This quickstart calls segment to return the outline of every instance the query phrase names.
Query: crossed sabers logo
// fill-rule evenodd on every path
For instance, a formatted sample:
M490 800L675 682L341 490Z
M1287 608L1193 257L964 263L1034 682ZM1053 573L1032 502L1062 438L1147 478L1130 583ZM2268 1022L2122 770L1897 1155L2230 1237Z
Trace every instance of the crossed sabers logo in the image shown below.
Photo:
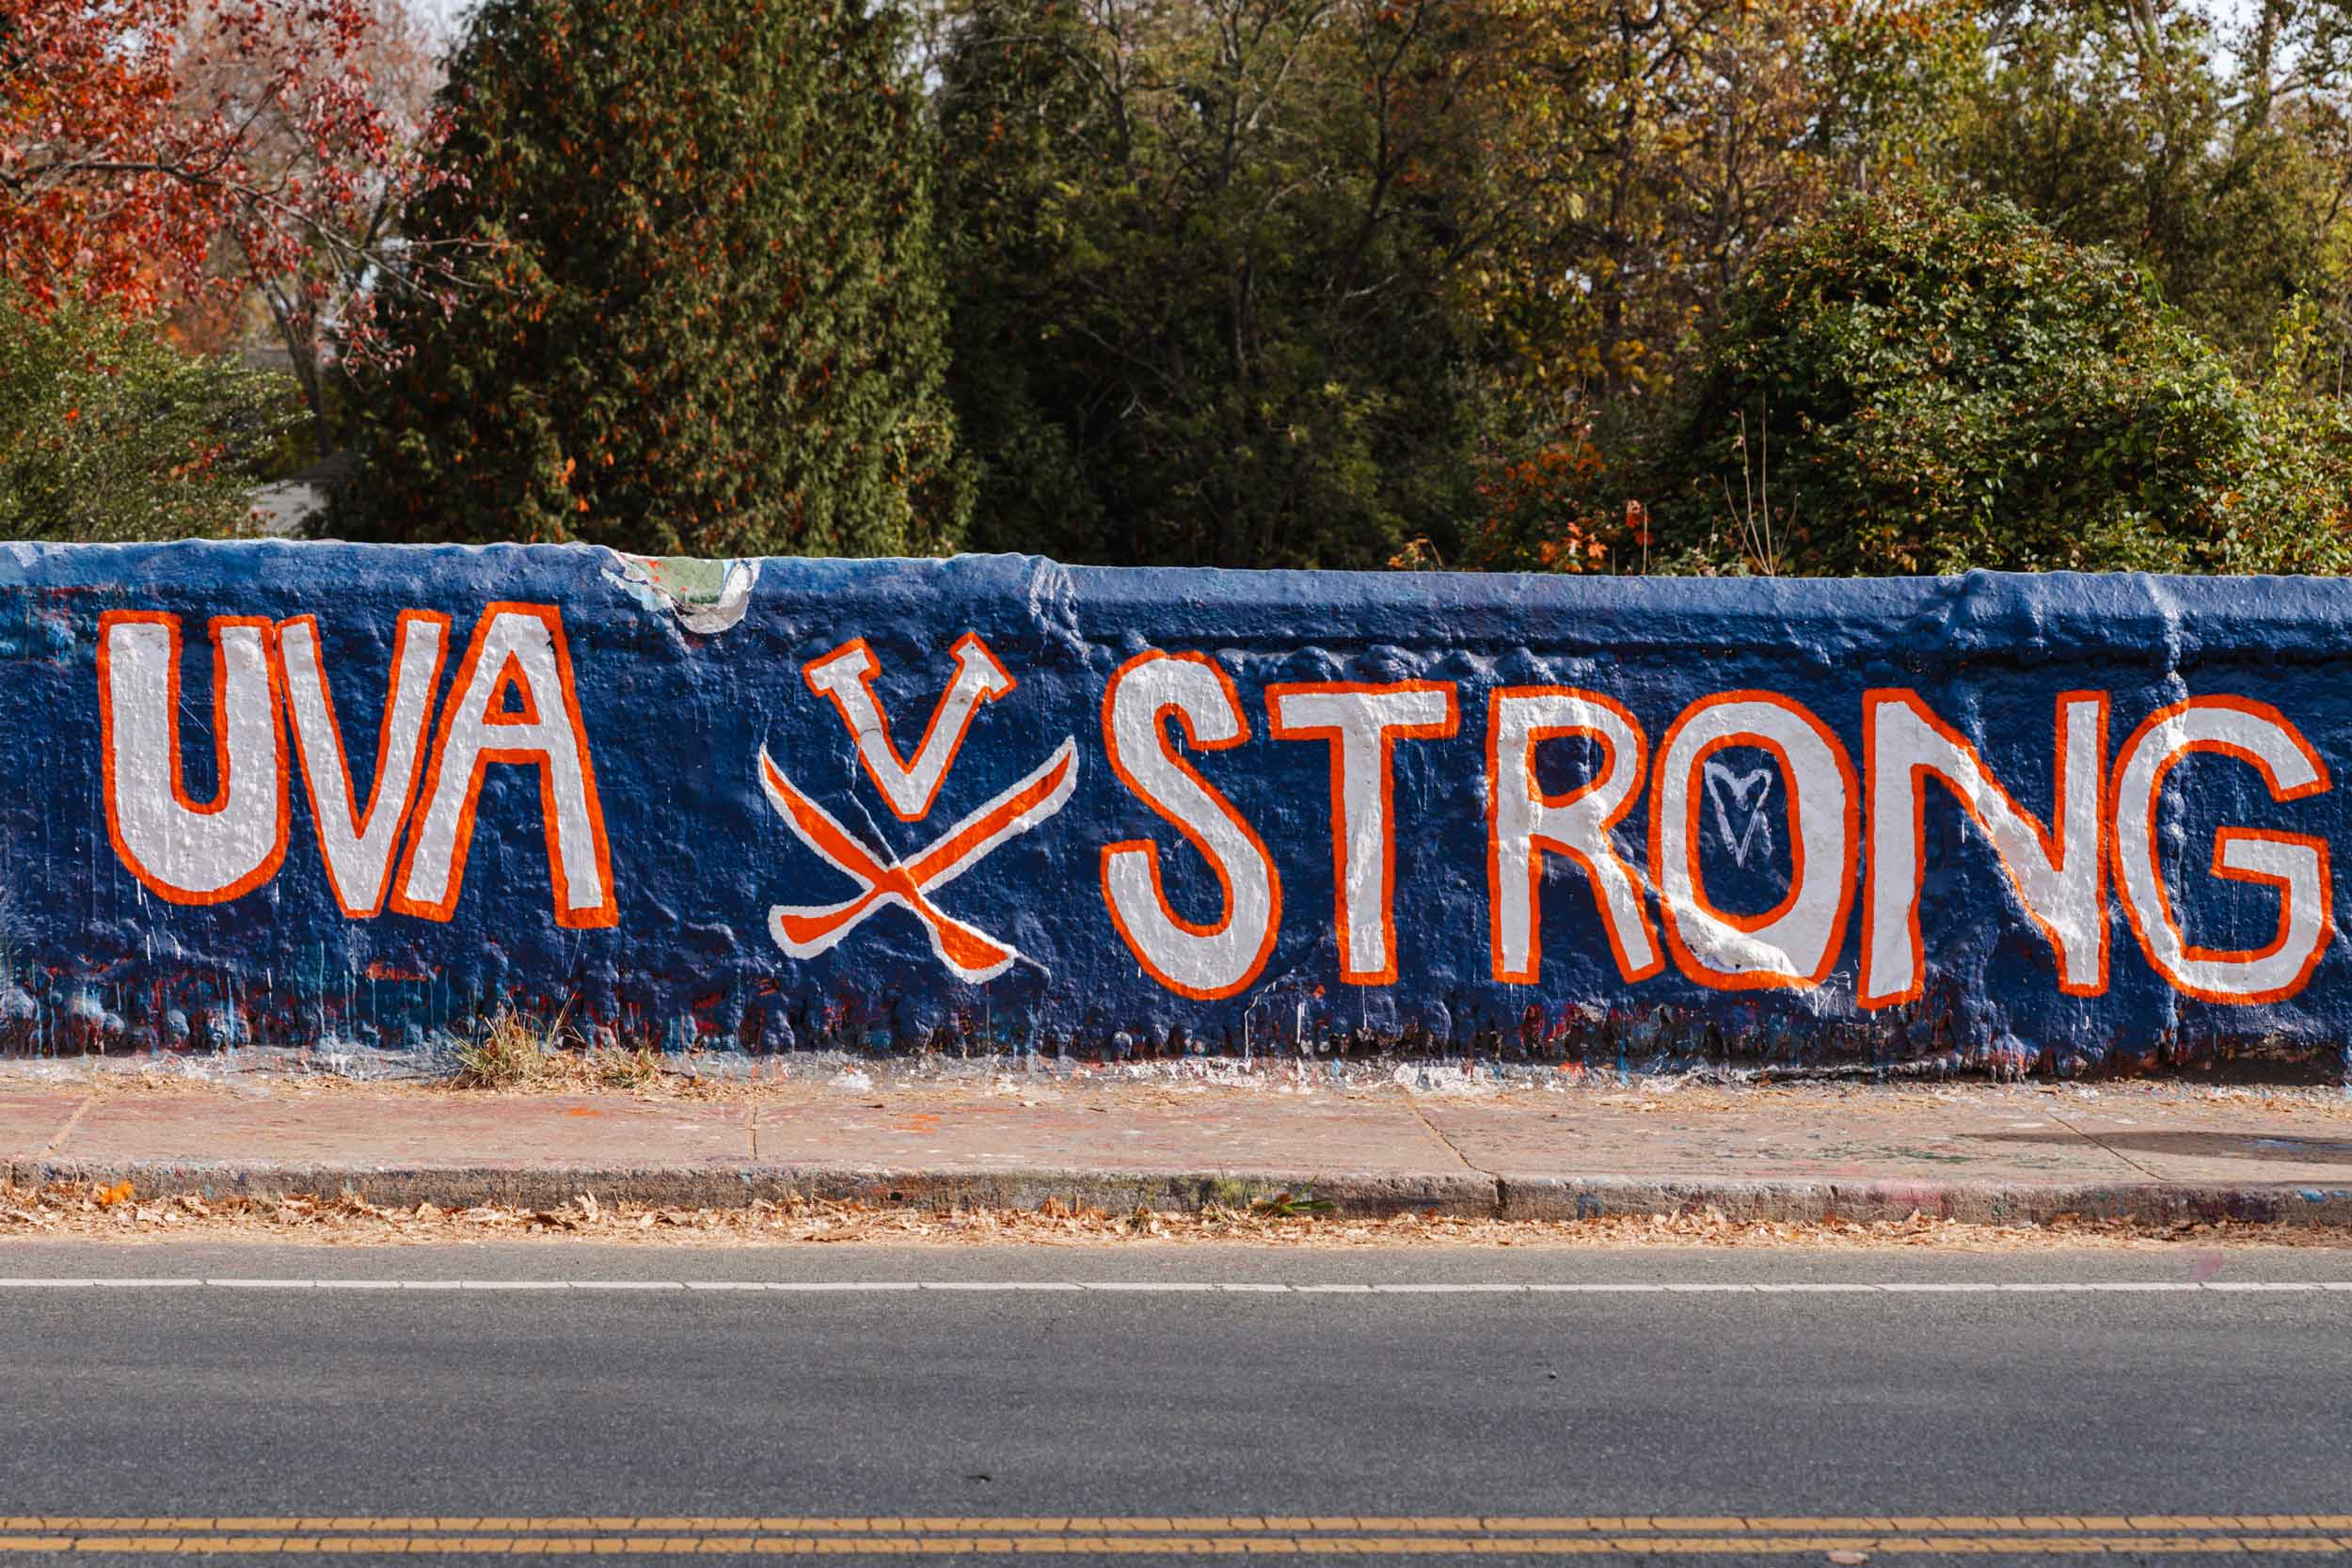
M1067 736L1044 763L969 815L918 853L902 860L868 847L802 790L761 747L758 758L762 789L801 842L860 886L851 899L824 907L775 906L770 911L770 932L786 954L796 958L813 958L832 948L870 915L892 905L907 909L924 924L942 964L961 980L979 983L1000 974L1022 956L1011 946L941 910L931 895L1005 842L1056 815L1073 792L1075 769L1075 736ZM832 703L850 734L864 769L899 821L917 822L929 815L981 705L1005 696L1018 685L977 634L966 633L951 648L957 667L912 758L901 758L872 685L878 663L864 639L856 639L807 664L802 673L812 693Z

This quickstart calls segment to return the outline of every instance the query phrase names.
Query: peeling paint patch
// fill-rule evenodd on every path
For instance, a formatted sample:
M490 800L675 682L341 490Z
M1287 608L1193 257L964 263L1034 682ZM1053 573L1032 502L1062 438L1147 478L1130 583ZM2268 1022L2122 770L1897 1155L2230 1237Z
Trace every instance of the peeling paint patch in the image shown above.
M758 559L710 560L689 557L656 558L612 552L621 570L604 575L650 611L674 613L685 630L700 636L717 636L741 622L761 571Z

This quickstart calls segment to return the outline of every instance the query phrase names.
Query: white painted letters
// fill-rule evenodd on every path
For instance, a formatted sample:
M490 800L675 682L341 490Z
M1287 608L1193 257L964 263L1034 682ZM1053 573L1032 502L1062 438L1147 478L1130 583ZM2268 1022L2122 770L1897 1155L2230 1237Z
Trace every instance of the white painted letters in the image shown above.
M216 760L216 793L208 804L195 802L183 788L180 724L181 618L167 612L108 611L101 616L97 655L103 797L109 838L120 860L146 887L171 903L201 906L233 899L269 880L284 857L289 822L289 800L270 621L228 615L212 620L214 742Z
M1177 913L1164 895L1158 845L1148 838L1111 844L1101 854L1101 886L1112 921L1144 970L1168 990L1200 1000L1233 995L1254 981L1272 951L1280 922L1281 882L1263 842L1232 803L1173 750L1164 723L1171 717L1183 727L1188 748L1211 752L1238 746L1248 737L1248 721L1231 681L1204 654L1152 652L1132 658L1114 674L1103 703L1103 738L1111 766L1122 784L1172 825L1206 862L1219 882L1222 909L1216 921L1197 924Z
M375 754L375 778L364 814L358 802L321 652L315 617L301 616L280 624L278 637L292 728L331 891L345 916L373 917L382 907L395 855L422 769L432 709L450 636L447 616L408 610L399 616L387 697Z
M832 701L851 734L860 761L894 814L902 821L919 821L929 813L980 705L1009 693L1018 684L976 634L967 633L951 645L957 672L941 697L912 759L901 759L890 736L887 718L872 689L878 663L864 638L855 639L803 667L803 678L810 690Z
M1685 975L1703 985L1726 990L1819 986L1836 961L1853 891L1857 801L1851 763L1827 725L1802 705L1774 692L1745 690L1718 694L1692 703L1667 732L1656 771L1651 832L1651 866L1657 879L1668 941ZM1791 867L1788 894L1776 908L1758 916L1720 911L1708 899L1698 863L1703 768L1710 753L1727 747L1758 748L1774 755L1785 787Z
M504 763L536 767L540 773L540 797L557 925L568 927L611 927L617 918L604 824L559 612L551 606L495 602L485 610L453 685L422 790L422 799L390 906L397 912L448 921L455 910L473 833L476 800L488 764Z
M1598 919L1584 963L1552 962L1551 989L1500 998L1531 1019L1588 981L1601 940L1627 987L1677 968L1691 983L1724 990L1820 988L1839 962L1854 895L1864 902L1854 989L1805 1006L1881 1009L1922 1002L1938 966L1967 987L2015 983L2021 970L1994 945L2025 950L2028 984L2042 947L1994 922L2035 928L2060 994L2098 998L2110 990L2110 885L2150 969L2176 994L2223 1004L2279 1003L2303 991L2333 940L2331 847L2324 836L2243 823L2323 815L2269 810L2329 791L2327 763L2284 714L2249 697L2204 695L2157 708L2107 762L2108 693L2056 691L2048 795L2040 791L2040 720L1998 696L1985 709L2016 728L2038 813L2020 806L1975 744L1911 688L1869 689L1832 716L1861 737L1860 774L1828 722L1770 689L1725 690L1690 703L1651 750L1641 721L1618 699L1580 686L1470 686L1486 697L1484 768L1460 732L1455 679L1286 681L1263 689L1271 737L1293 743L1205 762L1251 739L1242 691L1208 653L1150 650L1119 667L1101 698L1101 740L1118 784L1167 828L1101 846L1099 883L1107 919L1147 976L1175 996L1216 1001L1258 986L1281 938L1282 868L1235 799L1266 807L1294 834L1292 876L1332 877L1331 962L1316 911L1278 982L1300 1009L1331 986L1395 986L1406 942L1448 988L1542 988L1546 869L1560 869L1580 932L1583 894L1554 859L1575 864ZM183 617L153 609L103 611L95 647L103 802L108 841L131 878L171 905L216 905L263 888L284 862L298 765L329 894L345 917L454 918L491 766L535 791L555 924L576 929L618 923L611 848L561 611L551 604L496 602L485 607L445 687L453 627L436 610L398 611L380 710L373 668L343 673L342 698L379 731L372 751L342 727L319 617L210 619L210 689L183 692ZM1041 895L1011 857L939 902L942 891L1004 844L1034 832L1027 859L1050 867L1110 836L1038 832L1079 799L1078 737L1056 723L1031 771L1005 784L1004 754L1030 750L1017 728L994 735L972 762L995 795L909 851L857 774L905 824L931 816L979 712L1018 684L977 633L963 633L920 742L901 755L875 689L878 661L862 637L766 677L806 684L800 724L741 760L792 834L850 881L829 901L770 907L769 932L787 961L817 960L878 911L898 907L921 924L948 975L979 986L1009 973ZM1924 858L1929 805L1948 796L1998 863L2015 896L1959 910ZM1474 972L1482 805L1489 967L1464 985L1461 917ZM1403 915L1397 906L1399 816L1426 841ZM2175 767L2191 757L2207 794L2165 793ZM215 762L195 764L205 800L190 797L183 764L209 742ZM2216 812L2212 784L2263 810ZM1107 784L1072 816L1124 805ZM1356 996L1355 1027L1397 1008ZM1547 794L1538 762L1579 769ZM801 768L813 732L831 776ZM2243 949L2195 943L2250 927ZM1432 669L1493 670L1448 652ZM1647 807L1646 864L1631 819ZM1673 983L1656 1000L1681 1006L1688 989ZM493 888L504 919L518 889Z
M1452 684L1415 681L1379 685L1342 682L1275 685L1266 689L1272 734L1279 739L1323 739L1329 749L1336 932L1343 981L1361 985L1391 984L1397 977L1395 935L1392 926L1394 881L1393 753L1396 740L1451 737L1458 725Z
M1867 691L1864 701L1865 757L1870 834L1858 997L1864 1008L1919 999L1925 961L1919 920L1927 778L1943 782L1992 845L2025 910L2057 955L2059 990L2070 995L2100 995L2106 990L2107 931L2102 804L2107 702L2104 692L2066 692L2057 699L2054 831L2047 832L2010 799L1969 742L1932 713L1915 690Z
M2297 800L2331 787L2326 765L2296 728L2270 705L2234 696L2192 697L2153 714L2125 743L2118 759L2113 794L2115 865L2127 916L2151 964L2183 993L2209 1002L2249 1004L2284 1000L2304 988L2333 930L2328 845L2315 836L2239 827L2222 827L2216 835L2210 873L2219 879L2275 885L2280 901L2276 935L2266 946L2256 950L2220 951L2191 944L2177 919L2158 860L2158 822L2164 784L2175 764L2201 752L2232 757L2256 768L2274 801Z
M1638 874L1622 857L1612 832L1639 797L1647 741L1625 706L1597 693L1560 686L1500 689L1489 696L1487 752L1487 872L1491 971L1499 983L1534 984L1538 979L1541 952L1539 893L1543 856L1555 852L1575 861L1588 878L1617 969L1629 983L1654 974L1662 967ZM1548 738L1588 736L1600 751L1594 777L1556 799L1542 792L1535 774L1536 747Z

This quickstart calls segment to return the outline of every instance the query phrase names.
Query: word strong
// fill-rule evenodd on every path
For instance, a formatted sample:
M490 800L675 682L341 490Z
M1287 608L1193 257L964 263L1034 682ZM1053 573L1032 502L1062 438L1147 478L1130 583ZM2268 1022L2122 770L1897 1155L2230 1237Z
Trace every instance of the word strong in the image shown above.
M452 641L450 617L414 609L398 614L371 781L356 784L315 617L212 619L215 791L209 802L193 800L183 782L181 618L155 611L105 611L99 620L97 655L103 786L109 838L125 866L152 893L174 905L230 901L270 881L285 859L292 807L291 762L298 765L332 898L346 917L364 920L386 910L446 923L456 910L474 833L476 802L491 764L535 768L556 922L565 927L612 927L618 917L602 810L560 613L553 605L495 602L482 611L433 723Z
M1955 804L2003 875L2065 997L2109 992L2109 878L2152 971L2177 994L2223 1005L2285 1001L2305 987L2333 934L2328 845L2321 836L2226 822L2214 831L2210 878L2261 888L2275 907L2275 935L2256 947L2228 948L2196 942L2173 892L2193 868L2174 863L2166 782L2181 764L2202 753L2252 769L2269 801L2284 805L2328 790L2328 768L2299 730L2269 705L2217 693L2171 704L2148 716L2108 765L2108 691L2067 690L2055 699L2047 821L2022 808L1969 741L1912 689L1871 689L1859 693L1860 772L1836 731L1807 705L1772 689L1742 689L1699 695L1670 720L1655 751L1634 711L1612 694L1566 686L1507 686L1485 693L1486 955L1491 980L1505 987L1545 984L1544 902L1552 864L1586 890L1617 981L1633 986L1675 969L1684 982L1714 991L1814 990L1829 985L1841 958L1858 893L1862 933L1854 1002L1866 1012L1922 999L1931 958L1921 921L1931 877L1927 822L1940 797ZM1205 1001L1234 995L1259 981L1281 934L1284 860L1296 868L1300 833L1282 856L1192 758L1245 746L1251 733L1242 690L1205 653L1151 651L1128 660L1111 678L1101 719L1107 761L1131 795L1173 827L1216 879L1216 918L1190 920L1170 904L1160 843L1122 839L1101 849L1101 895L1140 969L1168 991ZM1336 980L1367 988L1398 983L1396 787L1400 746L1455 739L1459 694L1451 682L1270 683L1262 693L1272 738L1320 743L1327 752ZM1709 856L1757 879L1779 876L1769 909L1738 908L1709 893ZM1537 770L1547 755L1577 776L1565 788L1547 788ZM1646 804L1645 854L1628 819ZM1946 927L1944 942L1959 947L1971 932ZM1423 809L1446 810L1443 792L1428 792ZM1980 906L1968 913L1979 927L1999 912Z

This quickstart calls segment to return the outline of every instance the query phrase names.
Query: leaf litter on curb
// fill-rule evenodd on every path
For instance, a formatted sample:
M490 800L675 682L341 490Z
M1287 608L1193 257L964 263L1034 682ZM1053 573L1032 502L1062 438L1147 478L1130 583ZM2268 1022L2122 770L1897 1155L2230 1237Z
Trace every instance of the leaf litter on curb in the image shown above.
M1181 1212L1140 1208L1119 1213L1049 1197L1035 1209L919 1207L786 1195L728 1208L696 1208L602 1199L586 1191L551 1209L486 1202L457 1208L378 1205L357 1194L214 1197L136 1193L126 1180L25 1187L0 1182L0 1244L9 1238L258 1240L362 1245L546 1239L728 1245L787 1243L1166 1245L1203 1243L1333 1247L1424 1246L1555 1248L1723 1247L1825 1249L1922 1248L1960 1251L2207 1248L2231 1245L2352 1246L2352 1228L2220 1221L2159 1225L2063 1214L2046 1224L1986 1225L1912 1214L1904 1220L1788 1222L1737 1219L1710 1207L1673 1215L1620 1215L1568 1221L1505 1220L1410 1212L1381 1218L1341 1216L1292 1202Z

